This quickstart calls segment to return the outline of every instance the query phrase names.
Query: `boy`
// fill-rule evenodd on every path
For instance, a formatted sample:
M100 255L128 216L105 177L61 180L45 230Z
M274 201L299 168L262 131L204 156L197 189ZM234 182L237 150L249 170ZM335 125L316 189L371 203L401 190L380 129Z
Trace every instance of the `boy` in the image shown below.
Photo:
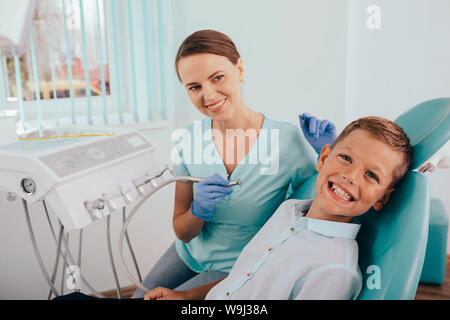
M350 123L337 138L333 146L327 145L322 149L316 168L319 172L316 183L317 194L313 200L288 200L282 203L279 208L242 251L227 277L204 286L185 291L177 291L159 287L148 292L144 299L255 299L356 299L362 287L362 278L358 265L358 248L355 238L361 226L350 222L356 217L366 212L372 207L378 212L388 200L396 184L408 170L412 155L409 139L400 127L391 121L376 117L365 117Z

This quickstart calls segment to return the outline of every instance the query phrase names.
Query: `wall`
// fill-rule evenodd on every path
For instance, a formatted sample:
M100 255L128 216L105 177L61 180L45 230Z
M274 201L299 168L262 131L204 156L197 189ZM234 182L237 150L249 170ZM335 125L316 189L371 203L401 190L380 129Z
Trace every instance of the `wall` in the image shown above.
M184 21L184 26L177 24L175 42L177 46L192 32L203 29L212 29L220 31L230 36L236 44L243 60L245 85L243 86L244 98L249 107L268 116L298 124L298 114L308 112L323 118L333 119L339 126L343 126L345 120L343 111L345 95L346 27L347 10L346 1L250 0L242 1L236 0L224 1L191 0L182 2L185 7L177 11L174 21ZM188 101L181 85L177 85L180 94L183 98L176 107L176 112L184 116L177 118L177 127L203 117Z

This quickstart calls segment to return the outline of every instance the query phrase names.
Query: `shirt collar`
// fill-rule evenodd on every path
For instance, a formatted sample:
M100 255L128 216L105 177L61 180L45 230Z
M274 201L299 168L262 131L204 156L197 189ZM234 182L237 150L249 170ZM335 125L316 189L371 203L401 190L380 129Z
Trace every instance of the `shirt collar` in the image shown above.
M304 215L310 207L312 203L312 199L308 200L298 200L295 204L294 208L295 220L306 220L305 227L307 229L325 236L342 238L354 240L356 237L360 228L360 224L350 223L337 222L325 220L309 218L304 216Z

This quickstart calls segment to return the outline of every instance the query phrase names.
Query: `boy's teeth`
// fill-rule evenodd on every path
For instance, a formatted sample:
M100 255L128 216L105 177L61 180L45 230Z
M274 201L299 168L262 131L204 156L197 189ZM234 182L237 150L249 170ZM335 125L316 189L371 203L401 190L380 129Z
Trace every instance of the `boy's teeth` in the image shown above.
M345 200L349 201L351 200L351 196L346 193L346 192L337 186L333 183L331 187L331 188L335 194L339 196L341 198Z

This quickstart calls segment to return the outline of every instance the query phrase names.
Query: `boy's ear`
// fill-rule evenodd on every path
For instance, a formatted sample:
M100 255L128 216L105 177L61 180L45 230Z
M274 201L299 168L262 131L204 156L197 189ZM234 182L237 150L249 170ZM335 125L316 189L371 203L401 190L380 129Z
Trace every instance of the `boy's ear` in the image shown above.
M322 169L326 159L329 155L331 151L331 145L327 144L322 148L318 161L316 165L316 170L319 171Z
M383 196L373 205L374 210L379 211L381 210L388 201L390 197L390 196L394 190L394 188L390 188L392 189L387 190Z

